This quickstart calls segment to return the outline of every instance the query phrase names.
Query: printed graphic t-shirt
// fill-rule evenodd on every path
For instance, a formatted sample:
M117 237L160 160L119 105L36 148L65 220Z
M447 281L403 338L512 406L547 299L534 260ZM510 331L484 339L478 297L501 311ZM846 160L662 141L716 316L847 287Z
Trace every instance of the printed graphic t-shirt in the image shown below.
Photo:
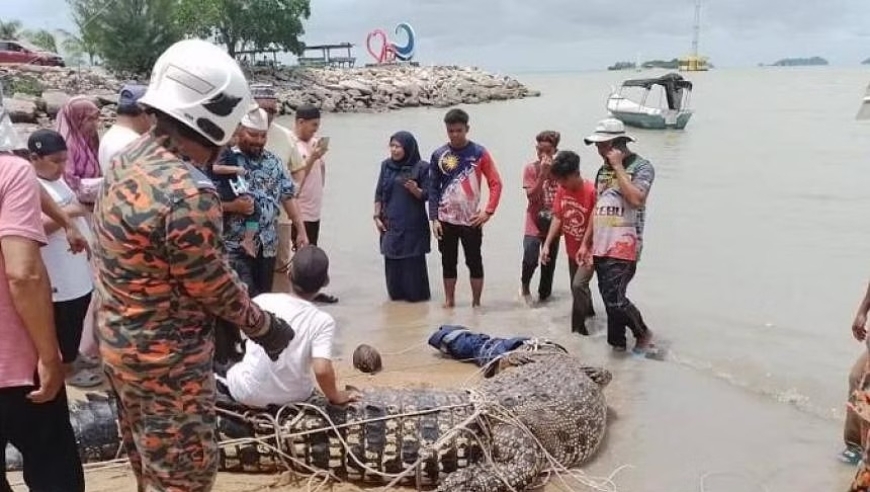
M501 179L490 153L482 146L473 142L469 142L464 148L456 150L446 144L435 151L430 160L429 220L437 220L456 225L468 226L478 211L481 198L481 181L486 179L489 190L489 198L484 211L494 214L499 204L502 187Z
M603 166L598 173L596 181L597 201L594 214L593 255L599 257L606 257L638 262L642 248L642 240L645 216L645 206L638 208L632 207L625 199L621 193L615 172L608 166ZM625 164L625 168L633 184L643 191L648 193L655 179L655 172L651 163L638 155L633 155Z
M596 196L595 188L591 180L584 180L582 186L575 190L569 190L561 186L557 189L553 204L553 213L561 222L562 233L565 239L566 252L569 260L573 262L582 244L583 237L589 224L595 206Z

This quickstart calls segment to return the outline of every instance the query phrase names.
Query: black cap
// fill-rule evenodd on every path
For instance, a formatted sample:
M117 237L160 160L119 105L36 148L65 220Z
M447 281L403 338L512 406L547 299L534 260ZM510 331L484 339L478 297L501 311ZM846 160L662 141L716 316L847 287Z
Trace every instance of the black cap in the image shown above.
M48 129L40 129L31 134L28 140L27 145L29 151L42 157L67 150L67 146L63 137L56 131Z
M307 245L296 251L291 261L290 272L290 278L293 285L304 294L314 294L318 292L329 283L328 269L329 267L329 260L325 252L319 247L312 245Z

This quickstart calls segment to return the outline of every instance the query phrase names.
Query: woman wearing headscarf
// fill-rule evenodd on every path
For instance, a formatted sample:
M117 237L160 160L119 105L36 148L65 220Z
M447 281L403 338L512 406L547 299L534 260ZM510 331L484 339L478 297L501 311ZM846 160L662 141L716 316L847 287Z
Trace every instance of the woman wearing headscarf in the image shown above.
M99 141L98 128L100 113L99 109L91 100L84 96L77 96L70 99L61 109L57 117L56 130L63 136L68 148L68 164L64 172L64 180L76 194L79 201L84 204L89 206L94 203L102 174L98 158Z
M380 235L380 250L385 259L385 272L388 294L392 300L401 300L413 302L430 300L430 290L426 258L426 254L430 252L430 231L425 206L427 200L428 164L421 160L417 142L412 134L402 131L393 135L389 141L390 157L382 162L375 193L374 220Z

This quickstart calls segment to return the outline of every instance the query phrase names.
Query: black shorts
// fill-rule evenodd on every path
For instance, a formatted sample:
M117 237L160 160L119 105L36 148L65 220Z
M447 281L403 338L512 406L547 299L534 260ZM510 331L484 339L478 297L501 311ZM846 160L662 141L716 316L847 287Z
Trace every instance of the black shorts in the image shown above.
M91 301L92 293L88 293L84 296L72 300L53 303L56 333L63 363L73 363L77 357L83 330L83 324Z

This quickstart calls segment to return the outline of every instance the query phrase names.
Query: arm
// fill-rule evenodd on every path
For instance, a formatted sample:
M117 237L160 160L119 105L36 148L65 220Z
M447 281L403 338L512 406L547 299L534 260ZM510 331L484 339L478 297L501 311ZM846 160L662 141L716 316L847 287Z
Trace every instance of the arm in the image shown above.
M65 208L60 208L43 187L39 185L40 197L40 207L43 213L51 220L52 226L49 226L44 217L43 224L46 234L50 234L59 229L65 229L71 252L77 253L83 251L89 251L89 247L87 241L82 235L75 223L70 220L74 217L84 216L84 210L79 204Z
M481 159L480 168L483 175L486 179L489 190L489 198L485 210L486 213L490 215L494 214L499 204L502 188L502 183L496 165L488 151L484 151L484 154Z
M561 221L558 217L554 215L552 219L544 245L541 249L548 251L552 243L561 233Z
M438 210L441 198L442 189L441 188L442 173L438 165L438 158L437 151L430 157L429 174L429 182L428 199L429 217L430 221L438 221Z
M620 190L623 196L630 205L635 208L642 207L645 203L650 188L654 179L654 170L650 164L642 165L635 171L633 178L629 176L621 162L618 165L612 166L615 172Z
M308 244L308 240L305 227L297 204L295 184L287 174L285 167L281 164L277 168L280 177L278 181L279 191L283 208L287 216L291 221L297 232L297 243L301 243L300 246Z
M34 402L51 401L63 384L60 362L60 355L54 325L50 282L39 249L47 241L41 225L40 193L41 188L31 167L25 163L17 163L18 169L9 172L8 178L0 191L0 248L13 306L21 319L37 351L39 362L38 372L41 388L30 395Z
M251 300L245 287L227 262L222 247L222 216L218 196L211 190L201 190L196 194L177 202L166 218L166 242L169 248L170 275L181 284L186 294L198 300L205 311L236 325L249 336L260 335L267 327L266 316Z
M336 404L341 404L341 393L338 389L333 366L329 359L317 358L312 358L312 367L318 386L330 402Z
M543 201L543 185L545 180L545 176L543 172L538 172L536 178L534 172L535 168L533 166L529 166L524 169L523 178L524 188L526 192L527 199L530 204L541 204Z
M417 169L419 186L421 192L419 197L417 198L426 203L428 200L430 185L430 174L429 167L428 163L423 162L421 166L420 164Z
M311 347L312 367L318 386L331 403L339 405L346 403L356 398L350 392L338 390L334 369L331 361L332 351L332 341L335 328L335 321L329 316L316 331Z

